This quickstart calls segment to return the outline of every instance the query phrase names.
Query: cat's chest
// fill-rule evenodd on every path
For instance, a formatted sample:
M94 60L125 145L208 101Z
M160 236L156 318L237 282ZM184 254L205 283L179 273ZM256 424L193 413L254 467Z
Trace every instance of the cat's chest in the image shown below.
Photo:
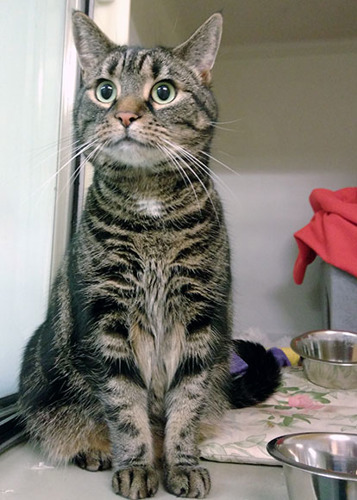
M137 200L134 204L134 207L138 213L151 217L159 217L163 214L164 210L164 206L161 200L154 197L146 197Z
M100 277L100 283L95 282L93 292L101 297L109 296L115 309L117 303L121 321L128 329L128 346L133 352L138 367L147 386L153 387L156 394L164 391L170 384L176 372L186 347L186 326L196 313L197 308L190 298L187 290L192 288L197 291L202 288L199 282L200 269L208 269L205 240L203 240L201 227L184 231L174 230L127 231L120 233L117 239L111 238L101 247L107 249L101 253L101 258L95 253L95 262L109 274L94 273ZM117 356L114 345L110 356Z
M147 385L153 388L159 394L169 385L177 369L182 352L185 337L183 324L178 319L180 308L180 298L174 284L168 260L161 254L161 258L146 258L141 276L135 290L130 308L129 321L132 327L130 341L136 358L136 362Z
M182 320L185 310L179 284L181 279L180 274L176 267L177 242L171 235L155 234L141 244L141 269L133 294L129 317L131 325L139 325L132 339L132 345L136 354L137 363L144 378L148 384L154 386L159 392L170 383L178 366L185 340L184 328Z
M164 327L166 319L165 308L168 299L169 277L168 263L163 259L153 258L147 259L144 263L142 275L137 288L137 300L143 307L149 326L158 342L164 333Z

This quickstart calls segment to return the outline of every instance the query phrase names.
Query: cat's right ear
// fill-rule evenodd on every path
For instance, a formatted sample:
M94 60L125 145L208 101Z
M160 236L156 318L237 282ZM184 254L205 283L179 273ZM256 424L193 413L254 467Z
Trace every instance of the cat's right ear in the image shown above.
M203 84L209 85L211 77L211 71L213 67L220 44L222 32L223 16L219 13L215 13L185 42L180 45L173 50L175 54L184 60L193 68L197 71Z
M95 68L103 59L109 51L110 51L117 45L110 41L106 36L90 18L82 12L74 10L72 16L74 40L78 55L81 68L85 74Z

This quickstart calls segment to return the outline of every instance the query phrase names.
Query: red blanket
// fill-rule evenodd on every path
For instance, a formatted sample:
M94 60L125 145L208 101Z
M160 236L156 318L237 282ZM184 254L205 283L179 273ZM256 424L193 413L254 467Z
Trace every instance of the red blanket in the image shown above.
M350 187L334 191L323 189L316 189L312 191L309 200L315 213L309 224L294 234L299 249L299 253L295 263L293 275L296 283L301 284L304 278L306 267L319 255L324 261L357 277L357 187Z

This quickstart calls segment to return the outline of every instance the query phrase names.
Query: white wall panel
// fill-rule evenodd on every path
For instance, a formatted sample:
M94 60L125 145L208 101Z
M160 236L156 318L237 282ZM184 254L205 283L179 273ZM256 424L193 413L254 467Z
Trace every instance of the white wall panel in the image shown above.
M0 262L0 397L15 391L24 342L44 318L49 286L52 246L57 160L57 144L59 128L65 2L51 0L1 0L0 5L1 71L0 88L0 107L1 111L0 130L0 227L1 231Z

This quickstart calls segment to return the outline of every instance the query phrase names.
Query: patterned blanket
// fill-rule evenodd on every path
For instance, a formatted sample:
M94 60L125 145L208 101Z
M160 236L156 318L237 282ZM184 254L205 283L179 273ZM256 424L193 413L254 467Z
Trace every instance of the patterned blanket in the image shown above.
M214 435L204 440L200 445L201 457L212 461L275 465L279 464L266 452L266 444L272 439L280 435L301 432L314 432L319 431L357 433L357 390L330 390L316 385L307 380L304 375L301 367L288 367L283 369L282 383L277 392L264 403L253 407L229 411L216 429Z

